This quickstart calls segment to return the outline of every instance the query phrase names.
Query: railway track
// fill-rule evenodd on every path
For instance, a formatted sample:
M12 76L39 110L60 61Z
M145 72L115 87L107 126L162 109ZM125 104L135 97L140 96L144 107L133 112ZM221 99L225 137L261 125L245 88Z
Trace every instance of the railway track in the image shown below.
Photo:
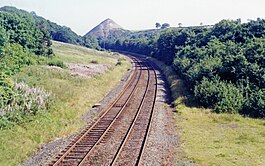
M149 72L150 77L149 82L147 89L147 94L150 96L144 98L145 102L143 103L127 133L126 136L123 141L111 163L111 165L139 165L141 162L141 158L144 151L145 146L152 121L153 112L155 104L156 94L157 88L157 84L156 80L157 80L156 74L154 68L149 64L148 63L150 69ZM155 78L156 79L151 79L151 78Z
M154 68L149 64L143 60L138 59L131 57L133 59L134 71L129 81L122 92L112 104L106 109L104 114L91 126L86 127L72 142L72 143L65 148L49 165L63 165L67 166L78 165L139 165L141 161L141 157L144 149L151 123L154 107L156 95L156 88L157 84L156 79L156 74Z

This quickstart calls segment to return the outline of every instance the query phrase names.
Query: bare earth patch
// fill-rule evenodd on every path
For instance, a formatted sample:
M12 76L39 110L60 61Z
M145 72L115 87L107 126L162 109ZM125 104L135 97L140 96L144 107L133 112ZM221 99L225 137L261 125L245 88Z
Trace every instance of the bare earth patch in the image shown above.
M101 74L105 73L108 70L112 67L110 64L92 64L94 63L88 64L78 64L71 63L67 64L67 68L66 71L67 71L73 76L90 77ZM45 68L53 69L57 71L64 71L64 69L56 66L45 66Z
M111 65L109 64L70 64L72 63L68 64L68 68L70 71L71 75L72 75L76 76L75 75L87 77L93 76L104 73L106 71L111 68Z
M56 66L42 66L42 67L55 70L60 72L64 71L64 69L60 67Z

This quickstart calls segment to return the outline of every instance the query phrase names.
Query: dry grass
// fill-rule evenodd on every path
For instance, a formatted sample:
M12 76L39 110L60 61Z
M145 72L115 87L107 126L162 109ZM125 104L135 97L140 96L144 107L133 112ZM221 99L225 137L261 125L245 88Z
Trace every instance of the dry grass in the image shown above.
M91 78L74 77L67 72L54 70L37 66L31 66L26 68L14 77L19 81L23 81L32 86L42 87L54 95L54 101L48 113L39 114L33 117L31 121L18 126L13 127L10 129L1 130L0 135L0 165L17 165L30 156L43 144L53 140L58 137L68 136L83 126L85 125L80 119L84 112L101 99L119 81L130 66L129 62L123 62L121 65L115 66L118 58L105 53L99 53L93 54L93 51L82 47L78 47L70 45L65 45L57 42L53 45L57 58L68 63L81 63L91 62L92 59L96 60L100 63L105 63L112 64L113 68L105 73Z
M68 63L79 63L83 64L96 62L98 64L114 64L116 63L118 58L114 58L114 56L105 52L102 52L94 50L79 46L63 43L55 41L53 41L53 50L56 55L57 56L65 62ZM118 57L119 55L115 56Z

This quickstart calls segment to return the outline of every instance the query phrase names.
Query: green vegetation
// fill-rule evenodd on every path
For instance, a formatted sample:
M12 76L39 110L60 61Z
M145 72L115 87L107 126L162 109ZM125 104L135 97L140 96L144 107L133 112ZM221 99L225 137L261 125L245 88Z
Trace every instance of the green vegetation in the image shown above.
M0 29L2 41L1 42L1 46L3 46L9 43L12 44L16 43L20 45L24 48L36 54L37 55L51 55L52 53L51 49L49 48L51 45L50 39L39 27L35 26L34 22L28 18L26 17L20 17L16 15L0 11Z
M48 108L49 94L45 90L32 87L29 87L22 83L18 83L10 78L11 76L21 71L22 68L29 65L44 63L43 59L52 59L51 39L38 27L34 23L31 19L0 11L0 38L1 36L0 45L0 94L0 129L24 122L28 116L34 115Z
M180 105L177 107L182 107L179 111L180 116L183 120L178 124L183 130L181 134L180 134L182 142L181 147L184 153L184 158L194 161L196 165L245 165L261 165L265 162L264 158L265 144L264 136L265 132L264 120L253 119L240 117L239 115L223 114L218 114L212 113L208 110L188 107Z
M264 120L247 118L234 114L233 115L225 113L221 114L212 113L209 109L198 108L189 106L194 103L190 101L187 101L189 93L184 82L175 72L170 66L168 66L158 61L154 60L163 71L167 78L171 89L176 111L175 115L177 130L180 136L180 141L181 143L180 148L181 152L176 157L179 164L184 165L189 165L189 163L194 163L194 165L246 165L262 165L265 161L265 127Z
M61 42L67 43L84 46L86 47L95 49L99 50L103 50L103 43L104 43L106 39L102 37L98 37L91 35L83 36L83 37L78 35L74 32L68 27L64 26L61 26L42 17L37 15L35 12L30 12L30 13L24 10L18 9L14 7L5 6L0 8L0 12L1 11L8 13L16 17L23 18L27 19L28 20L41 30L41 31L45 36L46 39L50 38L53 40ZM112 37L117 37L121 35L119 35L114 32L114 36L108 37L108 40L114 38ZM29 33L33 33L33 31L29 31ZM101 43L102 49L100 46ZM35 43L30 43L33 44ZM49 44L51 43L46 43Z
M110 40L105 43L106 48L127 51L146 55L150 55L172 66L177 74L187 83L189 89L200 105L208 108L212 108L212 111L219 113L238 113L247 116L257 118L265 118L265 24L265 20L259 19L245 23L241 23L240 19L235 21L229 20L224 20L216 24L212 27L208 27L170 28L163 30L155 30L139 33L134 33L128 36L114 40Z
M61 60L54 58L50 59L48 59L47 62L48 65L51 66L56 66L62 68L66 68L66 67L65 63Z
M168 28L169 25L156 24L157 29L137 32L121 31L116 31L109 35L99 37L91 36L81 37L74 33L70 28L58 25L38 16L33 12L29 13L12 7L2 7L0 11L0 148L0 165L18 165L35 151L43 144L53 140L57 137L68 136L84 125L80 118L86 110L99 100L118 82L129 67L129 63L119 56L87 49L83 47L53 41L52 47L51 39L98 49L113 49L149 55L163 62L169 66L160 63L170 83L175 104L182 142L181 147L184 153L180 162L194 161L196 165L260 165L264 164L265 130L264 119L252 119L248 117L265 118L265 20L261 19L244 23L239 20L224 20L210 27ZM81 63L106 64L111 65L110 70L103 74L88 78L70 75L66 63ZM191 107L191 105L201 106L209 109Z
M96 51L97 50L88 49L84 47L74 45L53 41L53 48L56 52L56 56L57 55L67 63L90 63L93 61L97 61L98 63L105 64L114 64L116 63L116 59L113 59L113 56L104 52ZM84 54L88 55L90 56L84 56ZM119 58L119 56L115 56L118 58ZM73 56L68 56L71 55Z
M24 82L31 86L38 87L43 87L44 89L52 94L52 102L49 106L48 111L42 112L33 116L28 116L28 121L15 125L11 128L2 129L0 133L0 165L17 165L30 156L43 144L53 140L56 138L68 136L76 131L85 125L83 121L80 118L85 112L88 109L94 104L104 97L107 92L118 82L130 66L128 62L124 60L121 65L115 66L115 65L120 57L116 55L113 55L92 50L77 46L55 42L52 47L56 58L66 63L89 63L93 60L99 63L107 63L113 66L110 70L103 74L89 78L85 78L71 75L66 69L60 70L37 65L33 65L25 67L18 73L12 77L19 82Z
M0 126L3 130L3 128L12 127L15 125L23 123L30 121L30 117L38 114L42 111L48 108L49 104L49 100L50 94L47 92L42 88L38 88L30 87L26 84L22 82L20 83L16 83L13 86L9 84L6 85L5 88L9 88L8 90L4 90L4 92L9 94L4 94L4 96L8 99L6 100L2 100L4 101L1 105L1 109ZM10 98L12 98L12 100L10 103Z
M51 43L52 30L56 28L55 24L49 25L50 22L45 20L34 13L30 13L14 8L5 7L0 9L0 113L0 165L17 165L35 152L43 144L53 140L57 137L61 137L70 135L84 125L80 118L86 110L99 100L118 82L129 66L127 61L117 66L115 65L120 57L87 49L82 47L59 43L54 41L53 48L51 48L52 42ZM90 63L90 62L107 64L112 66L106 73L89 78L90 79L71 75L66 66L67 63ZM75 39L67 38L67 42L78 43ZM69 35L70 30L66 28L68 32L64 34L64 38ZM59 31L66 29L58 26ZM56 67L47 67L49 66L58 66Z
M80 36L79 36L68 27L64 26L61 26L55 23L45 19L44 18L39 16L34 12L29 13L29 12L22 10L18 9L14 7L5 6L5 7L0 8L0 11L2 11L15 15L19 17L25 18L29 20L35 24L35 26L39 27L42 32L45 33L46 37L50 37L54 40L63 42L68 43L75 44L84 45L84 41L82 37ZM28 31L32 33L34 32L32 31Z

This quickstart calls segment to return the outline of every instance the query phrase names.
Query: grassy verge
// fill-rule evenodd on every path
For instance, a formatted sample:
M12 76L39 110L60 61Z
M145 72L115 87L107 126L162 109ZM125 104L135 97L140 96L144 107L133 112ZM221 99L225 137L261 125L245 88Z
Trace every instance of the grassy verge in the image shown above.
M117 59L112 56L111 54L107 54L107 53L94 50L79 46L53 41L53 47L52 47L57 57L67 63L90 63L94 61L95 61L100 64L112 64L116 63Z
M43 144L53 140L57 137L63 137L71 134L83 126L85 125L80 119L84 112L103 97L119 81L130 66L128 62L124 61L119 65L115 66L115 64L118 60L118 57L114 57L106 53L97 52L85 48L62 44L56 42L53 47L55 54L58 59L68 63L87 63L93 60L97 61L99 63L104 63L113 64L113 68L105 73L91 78L75 77L64 71L59 71L38 66L30 66L23 69L24 70L14 77L19 81L23 81L30 85L43 87L48 91L53 93L54 102L48 112L46 112L30 117L31 121L6 129L0 131L0 165L17 165L30 156Z
M185 97L188 93L182 80L176 75L174 73L170 67L166 66L160 62L156 61L156 62L161 68L165 74L171 87L173 97L174 97L175 108L177 113L175 115L176 123L179 129L178 133L179 133L181 139L181 143L180 147L183 155L177 157L181 165L188 165L191 161L195 165L258 165L264 165L265 161L265 120L257 119L245 118L239 115L233 114L220 114L212 113L209 109L190 107L185 104Z

